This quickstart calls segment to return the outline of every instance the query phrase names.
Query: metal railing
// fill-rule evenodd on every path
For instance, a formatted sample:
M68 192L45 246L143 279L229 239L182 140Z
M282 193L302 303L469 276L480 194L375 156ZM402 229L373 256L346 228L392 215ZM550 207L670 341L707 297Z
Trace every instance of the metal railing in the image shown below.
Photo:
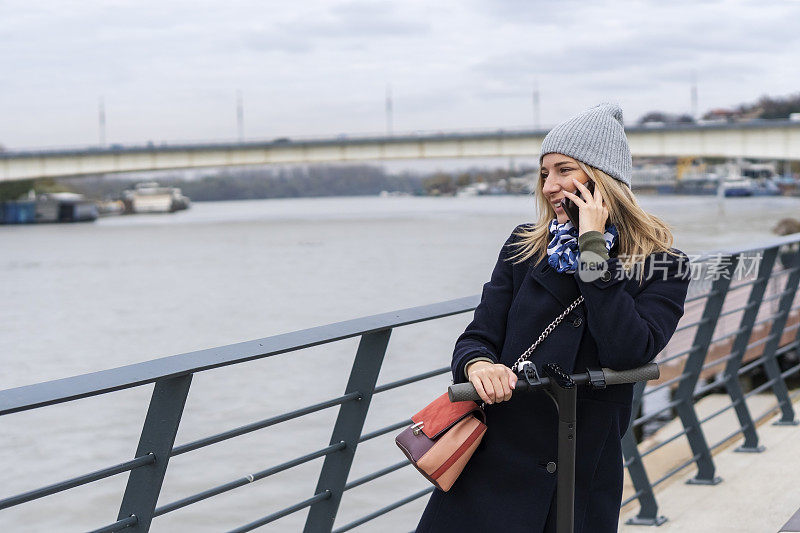
M639 383L634 389L634 406L630 429L623 438L623 455L635 492L622 502L623 506L638 500L639 512L628 524L659 525L667 519L659 514L653 488L692 465L698 469L688 484L714 485L722 481L716 474L712 451L741 436L744 441L735 451L760 453L764 449L758 444L757 424L779 409L781 415L776 425L797 425L791 400L799 393L790 396L785 379L800 372L800 362L781 370L778 357L797 351L800 344L800 316L795 316L796 324L786 325L790 315L800 308L795 302L800 278L800 255L797 251L798 237L784 238L770 246L733 251L713 264L716 277L701 294L687 297L687 304L695 302L703 305L699 318L686 324L680 323L678 330L693 334L687 348L656 359L662 366L673 365L676 376L664 379L657 385L649 387ZM649 478L643 459L681 438L688 440L691 456L654 480ZM642 451L631 430L641 427L665 412L676 412L683 428L669 436L659 435L659 442ZM702 425L731 410L735 412L739 427L716 442L708 444ZM715 390L724 390L730 398L730 403L699 418L695 402L704 395ZM667 387L674 388L672 398L657 411L636 418L643 399ZM777 399L776 404L757 416L752 415L746 399L770 388ZM760 258L754 280L735 280L735 274L744 261L755 257ZM739 378L757 370L763 371L767 380L746 394ZM720 319L738 315L740 320L734 329L721 328ZM725 346L727 340L731 347L723 352L713 348ZM753 340L757 328L765 333ZM710 379L710 383L702 384L701 378ZM792 338L780 341L796 330ZM774 294L766 295L769 286ZM765 309L773 304L776 310Z
M359 443L400 430L411 422L409 418L363 434L372 396L450 372L447 366L387 383L376 385L392 329L473 311L479 301L479 295L465 298L353 320L227 346L183 354L74 377L0 391L0 416L155 383L135 455L130 460L50 485L0 499L0 511L125 472L130 472L115 522L98 528L94 532L147 531L155 518L324 457L315 490L307 498L232 530L238 532L249 531L308 508L304 532L346 532L431 493L432 487L417 492L334 529L334 524L344 493L409 465L405 459L353 480L348 478ZM800 371L800 364L781 372L777 358L798 347L798 337L781 345L781 336L796 325L787 327L800 278L800 255L786 252L786 246L800 242L800 238L782 238L762 247L730 252L732 260L721 269L721 276L699 294L688 297L687 303L702 303L701 318L681 328L697 330L689 348L661 360L665 363L685 359L678 375L645 392L644 387L635 387L634 414L648 393L676 385L675 397L663 410L675 409L685 429L659 446L685 436L689 441L693 457L653 482L649 480L642 458L657 450L640 451L630 428L623 440L624 459L636 491L623 505L638 499L641 509L634 523L660 524L653 488L674 474L695 463L698 470L694 483L717 483L711 451L741 433L744 437L743 451L759 451L756 423L775 409L754 418L750 415L745 399L770 387L775 394L783 425L796 423L785 378ZM175 439L194 374L356 337L360 339L343 394L308 406L176 446ZM171 458L330 408L339 408L327 446L249 475L158 506L158 500ZM727 358L705 362L711 346L720 340L713 337L719 317L742 313L738 329L726 336L736 336ZM735 409L741 427L721 442L708 445L701 424L729 409ZM695 398L714 387L725 387L732 404L700 420L694 408ZM732 286L731 279L741 259L754 251L763 254L756 279ZM769 283L779 283L777 311L756 321ZM738 377L759 367L765 371L768 381L745 395ZM726 295L750 286L748 302L739 309L722 311ZM700 376L724 362L725 368L713 384L698 388ZM770 325L770 334L754 343L748 341L758 323ZM658 412L632 420L631 429L650 421ZM744 359L751 348L761 348L757 358ZM779 254L784 268L775 268Z

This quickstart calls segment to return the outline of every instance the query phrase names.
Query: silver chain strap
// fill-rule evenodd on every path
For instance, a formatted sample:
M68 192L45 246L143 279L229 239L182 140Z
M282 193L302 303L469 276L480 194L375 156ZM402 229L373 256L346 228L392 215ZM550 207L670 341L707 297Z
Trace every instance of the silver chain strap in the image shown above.
M522 354L512 367L512 371L516 373L519 371L519 365L530 357L535 348L541 343L564 318L568 314L584 300L583 296L579 296L576 300L571 303L566 309L547 326L536 341Z

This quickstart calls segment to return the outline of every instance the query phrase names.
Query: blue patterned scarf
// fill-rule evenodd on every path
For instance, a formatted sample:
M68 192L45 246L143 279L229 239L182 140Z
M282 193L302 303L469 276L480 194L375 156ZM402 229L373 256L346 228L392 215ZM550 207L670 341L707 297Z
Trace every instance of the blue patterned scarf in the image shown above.
M578 239L578 231L569 220L562 224L557 223L557 219L552 219L549 225L549 232L553 236L547 247L548 262L558 273L573 273L577 271L579 252ZM607 252L615 245L618 234L616 227L611 223L606 229L604 236Z

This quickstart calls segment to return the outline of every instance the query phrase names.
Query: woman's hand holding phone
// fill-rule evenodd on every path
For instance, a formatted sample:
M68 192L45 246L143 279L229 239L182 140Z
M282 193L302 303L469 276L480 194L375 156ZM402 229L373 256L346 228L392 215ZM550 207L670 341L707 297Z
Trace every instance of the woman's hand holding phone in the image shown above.
M579 208L579 216L578 233L580 235L588 231L598 231L601 233L605 233L605 224L609 216L607 208L603 204L603 200L598 187L594 187L593 194L586 185L574 178L572 179L581 195L581 196L571 192L563 190L564 195L572 201Z

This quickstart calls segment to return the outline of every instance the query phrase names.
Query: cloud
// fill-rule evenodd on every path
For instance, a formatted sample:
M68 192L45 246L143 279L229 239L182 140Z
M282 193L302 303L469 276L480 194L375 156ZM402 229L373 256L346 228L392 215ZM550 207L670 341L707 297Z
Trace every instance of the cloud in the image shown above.
M610 97L624 104L626 116L632 119L649 110L687 111L691 73L696 72L700 93L700 110L755 99L760 95L795 92L800 80L793 51L800 47L800 34L793 23L800 18L800 3L695 1L619 3L604 1L532 2L528 0L457 0L391 2L379 0L305 0L289 3L272 0L193 1L117 0L112 3L61 2L41 3L7 0L0 5L0 33L7 53L0 56L3 96L0 100L0 143L13 147L91 142L96 139L97 97L105 95L109 137L116 143L160 138L221 138L235 134L235 90L244 90L247 132L257 136L304 135L381 130L384 122L383 101L387 82L393 86L396 130L436 130L463 127L500 128L529 123L532 116L531 94L535 83L540 87L542 123L555 122L585 106Z
M334 4L326 11L296 15L288 21L258 28L250 31L244 36L244 42L249 48L259 51L275 51L293 53L307 53L324 46L345 47L352 47L354 43L369 45L371 41L397 37L423 36L431 30L425 21L413 18L398 11L395 4L372 2L355 1Z

